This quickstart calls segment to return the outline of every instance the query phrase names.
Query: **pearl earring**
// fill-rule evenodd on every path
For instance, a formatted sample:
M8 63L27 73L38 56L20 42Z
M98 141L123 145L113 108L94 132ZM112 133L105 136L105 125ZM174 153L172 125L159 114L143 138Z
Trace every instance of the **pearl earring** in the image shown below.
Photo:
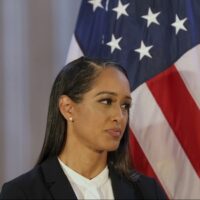
M72 116L71 118L70 116L69 119L72 123L73 119Z

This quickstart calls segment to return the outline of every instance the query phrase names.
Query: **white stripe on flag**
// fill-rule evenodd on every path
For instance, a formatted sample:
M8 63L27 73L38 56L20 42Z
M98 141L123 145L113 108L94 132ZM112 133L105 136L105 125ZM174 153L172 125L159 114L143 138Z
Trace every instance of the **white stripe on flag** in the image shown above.
M175 65L185 84L187 88L197 105L200 110L200 107L200 65L200 44L189 51L176 62Z
M153 97L146 84L143 84L133 92L132 91L133 104L130 111L130 126L134 133L143 151L165 190L169 196L169 198L178 199L196 199L200 197L200 180L198 176L192 166L180 144L156 102Z
M73 34L70 45L68 52L67 58L66 60L66 64L84 55L83 54L83 53L78 44L74 35Z

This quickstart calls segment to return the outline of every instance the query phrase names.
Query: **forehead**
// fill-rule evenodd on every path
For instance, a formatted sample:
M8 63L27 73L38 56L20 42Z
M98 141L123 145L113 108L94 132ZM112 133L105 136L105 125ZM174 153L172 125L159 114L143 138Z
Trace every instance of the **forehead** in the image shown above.
M91 92L94 91L108 90L117 93L125 93L126 95L130 93L130 86L128 81L125 75L119 70L113 67L103 68L99 75L94 82L92 87Z

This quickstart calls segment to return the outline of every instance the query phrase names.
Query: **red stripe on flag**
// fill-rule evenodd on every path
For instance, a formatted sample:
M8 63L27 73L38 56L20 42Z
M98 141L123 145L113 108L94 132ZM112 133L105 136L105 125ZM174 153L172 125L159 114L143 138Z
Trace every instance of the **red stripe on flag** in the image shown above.
M189 159L197 173L200 177L200 161L199 157L200 147L200 111L192 97L188 91L182 79L175 66L171 66L170 68L149 81L148 80L147 84L154 97L161 109L171 127Z
M131 156L133 167L133 168L142 173L157 180L162 188L163 188L163 191L165 191L163 187L151 166L139 144L136 139L134 134L132 130L130 128L130 136L129 140L130 142L129 151ZM166 196L168 196L167 194L166 192Z
M146 157L137 140L132 132L132 130L130 130L130 150L131 158L133 163L133 167L138 171L148 176L157 178L157 177L154 172Z

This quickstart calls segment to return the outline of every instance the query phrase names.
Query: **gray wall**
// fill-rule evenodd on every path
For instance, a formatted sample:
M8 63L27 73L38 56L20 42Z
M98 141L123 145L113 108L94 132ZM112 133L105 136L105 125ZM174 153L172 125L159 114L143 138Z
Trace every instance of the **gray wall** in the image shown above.
M0 0L0 189L3 182L7 181L31 169L35 163L37 159L43 143L50 90L54 79L58 72L65 63L66 57L70 42L75 26L81 0Z

